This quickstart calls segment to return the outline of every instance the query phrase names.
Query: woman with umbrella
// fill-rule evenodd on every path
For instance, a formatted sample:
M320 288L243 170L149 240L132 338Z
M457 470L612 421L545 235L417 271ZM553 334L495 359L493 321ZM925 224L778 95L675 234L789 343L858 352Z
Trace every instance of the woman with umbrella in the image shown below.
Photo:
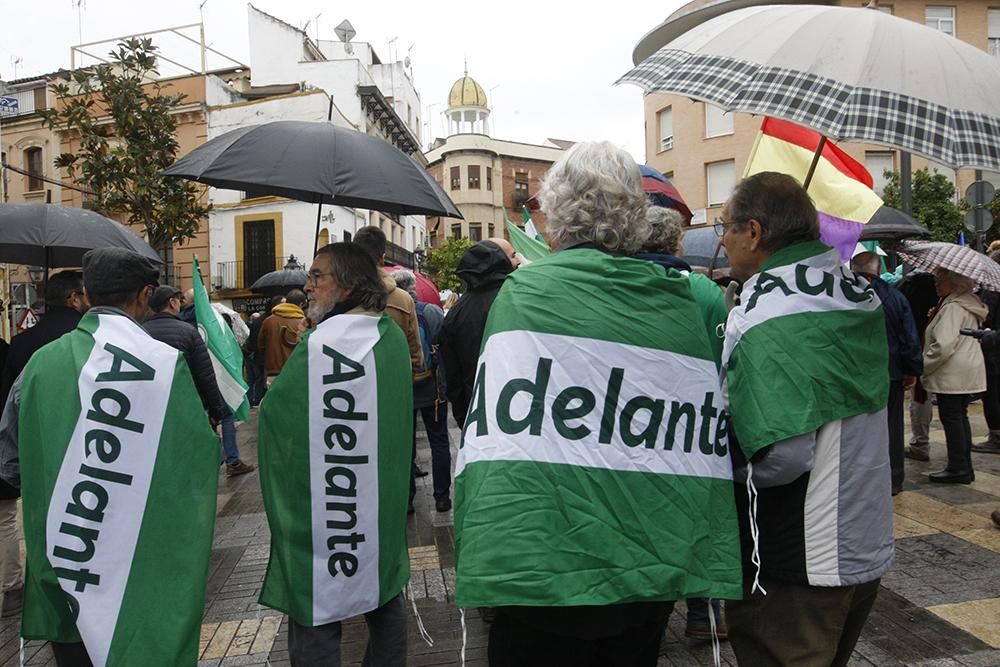
M987 315L987 308L973 292L975 280L940 266L934 271L935 283L938 295L942 300L928 323L924 347L924 372L922 382L927 391L937 394L939 417L945 432L948 460L944 470L929 474L931 482L968 484L974 480L971 457L972 437L967 408L974 396L986 390L985 366L981 349L975 338L961 335L960 329L978 329Z

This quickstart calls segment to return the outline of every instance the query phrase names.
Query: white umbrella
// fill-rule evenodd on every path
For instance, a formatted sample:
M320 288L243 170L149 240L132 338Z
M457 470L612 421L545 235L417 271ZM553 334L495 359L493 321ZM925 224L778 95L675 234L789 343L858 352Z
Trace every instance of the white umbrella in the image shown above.
M674 38L663 25L646 36L633 53L638 65L619 81L639 84L645 91L678 94L708 102L727 110L774 116L809 127L832 139L877 143L911 151L953 167L978 167L1000 171L1000 61L975 47L923 25L871 9L812 5L752 6L722 14Z

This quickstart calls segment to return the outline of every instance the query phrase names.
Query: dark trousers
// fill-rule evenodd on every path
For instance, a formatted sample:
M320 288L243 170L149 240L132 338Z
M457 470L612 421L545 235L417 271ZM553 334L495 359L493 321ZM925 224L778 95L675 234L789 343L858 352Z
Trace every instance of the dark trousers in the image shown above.
M488 655L490 667L654 667L657 663L660 640L674 603L663 603L650 610L639 624L627 628L620 634L613 636L585 638L552 633L542 624L528 624L499 608L490 629Z
M904 406L904 393L902 381L891 380L889 386L889 394L887 408L889 455L891 474L891 484L893 488L900 488L904 480L904 449L905 443L903 410Z
M446 402L442 402L437 405L414 409L414 422L413 457L414 461L416 454L416 437L417 415L420 414L426 430L431 451L433 495L436 500L446 499L450 498L451 475L451 464L450 443L447 422L448 411ZM411 473L410 502L414 499L416 487L414 478Z
M382 606L364 615L370 632L362 667L396 667L405 665L407 654L407 612L401 593ZM288 621L288 639L289 657L292 667L341 667L341 621L314 627L302 626L289 617Z
M1000 430L1000 375L987 374L987 390L981 395L984 415L987 424L990 431L996 431Z
M964 394L939 394L937 396L939 418L942 424L946 440L948 462L946 468L949 472L966 473L972 471L971 450L972 441L971 428L967 412L968 405L971 401L972 395Z
M51 642L50 644L58 667L93 667L93 664L82 642L67 643Z
M262 399L266 389L264 364L262 355L258 353L252 353L246 357L246 366L248 390L247 395L247 399L251 406L255 406L259 404Z
M751 595L750 588L746 586L743 600L726 602L730 642L740 667L781 667L788 665L843 667L847 665L877 595L879 580L854 586L840 587L822 587L760 579L760 583L767 592L766 596L758 592Z

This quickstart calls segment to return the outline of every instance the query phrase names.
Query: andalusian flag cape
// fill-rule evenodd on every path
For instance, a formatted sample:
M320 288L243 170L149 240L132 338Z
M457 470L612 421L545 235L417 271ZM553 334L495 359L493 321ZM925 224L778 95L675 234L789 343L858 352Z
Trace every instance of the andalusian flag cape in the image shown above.
M19 415L19 436L27 567L22 633L25 638L70 642L82 639L94 665L195 665L215 518L218 469L218 441L209 424L183 356L177 350L153 339L127 315L89 312L76 329L36 352L24 372Z
M645 261L611 256L590 248L556 252L509 275L490 311L474 391L457 463L456 484L457 603L463 607L506 605L550 606L601 605L644 600L674 600L688 597L741 598L741 569L725 415L716 366L700 312L692 297L689 278Z
M325 624L373 610L399 594L409 577L406 526L413 425L411 365L405 335L388 315L344 314L329 318L304 336L266 394L259 413L259 459L263 494L271 535L270 557L260 603L284 612L306 627Z
M794 244L774 254L743 287L740 305L730 312L722 356L735 435L747 457L776 442L815 430L828 422L882 409L888 401L888 365L884 317L879 299L864 278L855 275L841 263L838 251L818 241Z

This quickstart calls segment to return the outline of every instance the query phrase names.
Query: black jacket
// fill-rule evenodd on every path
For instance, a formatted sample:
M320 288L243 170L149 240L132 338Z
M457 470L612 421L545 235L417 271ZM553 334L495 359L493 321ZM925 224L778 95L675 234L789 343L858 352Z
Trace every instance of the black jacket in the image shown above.
M443 323L440 340L440 351L445 371L448 400L452 403L453 416L459 425L464 424L473 391L477 363L489 310L498 293L504 278L514 270L502 249L492 243L481 242L466 251L459 263L457 274L467 285L468 289L449 311Z
M76 328L83 314L69 308L60 306L47 308L46 312L35 326L13 337L4 363L0 385L4 405L11 387L26 365L31 357L37 350Z
M902 381L905 376L920 377L923 372L922 346L916 324L907 299L897 290L875 275L861 274L868 278L872 287L882 302L886 328L889 356L889 375L891 381Z
M193 377L197 389L205 408L213 419L219 420L228 414L220 392L206 345L195 327L181 320L175 315L165 312L159 312L144 322L143 326L150 336L183 352Z

